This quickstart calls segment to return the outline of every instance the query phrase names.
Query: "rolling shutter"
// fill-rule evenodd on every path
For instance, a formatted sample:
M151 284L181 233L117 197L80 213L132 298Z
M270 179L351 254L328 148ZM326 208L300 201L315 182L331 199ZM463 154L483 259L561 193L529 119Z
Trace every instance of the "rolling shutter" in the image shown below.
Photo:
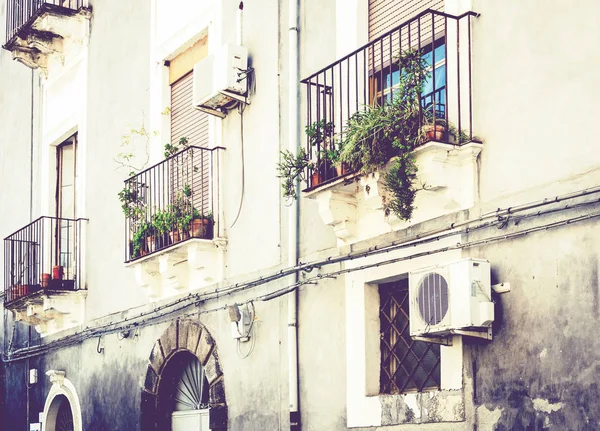
M193 72L190 72L171 86L171 143L176 145L181 137L186 137L190 145L203 147L207 147L209 143L208 124L208 114L194 108L192 103L193 99Z
M427 8L443 11L444 7L444 0L369 0L369 40L375 39L381 35L413 17Z
M193 107L193 72L190 72L171 85L171 143L177 145L181 137L186 137L189 145L199 147L209 148L209 115ZM205 214L211 210L211 156L214 152L208 151L194 150L188 156L177 160L177 169L173 169L172 184L174 192L182 189L185 184L191 185L193 191L192 202L197 209Z

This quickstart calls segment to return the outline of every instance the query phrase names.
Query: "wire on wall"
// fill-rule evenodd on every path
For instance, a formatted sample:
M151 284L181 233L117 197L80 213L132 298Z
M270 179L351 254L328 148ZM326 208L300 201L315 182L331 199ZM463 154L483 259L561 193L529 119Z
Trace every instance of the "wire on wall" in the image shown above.
M286 268L268 276L261 277L246 283L232 285L204 293L192 294L158 307L153 310L93 328L88 327L79 332L46 344L12 351L12 341L7 357L2 358L6 362L12 362L39 355L45 352L81 342L87 339L125 330L136 330L141 327L171 320L174 313L207 301L242 292L255 286L267 283L286 276L292 271L309 271L314 268L319 268L349 260L358 259L438 241L445 237L471 233L477 230L504 225L506 217L498 216L495 221L482 223L473 227L466 227L460 230L454 229L454 223L448 228L449 232L421 239L425 235L417 235L396 244L381 248L376 247L357 253L350 253L335 258L331 257L320 261L299 265L293 268ZM324 274L320 273L262 295L250 298L240 303L242 305L257 301L269 301L291 292L304 285L316 284L323 279L358 271L454 250L465 249L518 238L533 233L543 231L600 217L600 211L582 215L513 232L502 234L464 243L459 242L454 245L384 260L350 268L344 268ZM520 211L559 202L567 197L557 197L553 199L540 201L534 205L529 204L497 211L493 214L510 213L516 222L515 226L523 219L536 217L590 205L597 206L598 199L523 215L518 218L513 216ZM184 313L181 317L194 316L227 309L226 305ZM574 194L569 194L570 198L590 194L592 189L587 189ZM487 216L483 216L475 220L480 220ZM600 187L593 192L600 192Z
M230 227L231 229L236 223L241 213L242 208L244 200L245 190L245 168L244 145L244 119L243 115L246 105L242 103L238 107L238 111L240 114L240 131L241 153L241 190L241 194L240 201L237 214L233 222Z

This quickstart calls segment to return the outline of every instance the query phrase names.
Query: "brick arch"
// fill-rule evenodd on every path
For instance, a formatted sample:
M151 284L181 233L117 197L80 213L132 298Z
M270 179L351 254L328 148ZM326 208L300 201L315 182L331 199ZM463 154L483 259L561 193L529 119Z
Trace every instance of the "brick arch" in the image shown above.
M141 430L147 430L158 431L158 421L159 407L158 390L163 372L169 361L175 354L186 351L195 355L203 366L209 385L209 398L210 410L209 415L210 429L214 431L227 430L227 407L224 386L224 378L216 347L216 343L206 328L197 321L190 319L180 319L170 325L155 343L149 358L149 363L141 396Z

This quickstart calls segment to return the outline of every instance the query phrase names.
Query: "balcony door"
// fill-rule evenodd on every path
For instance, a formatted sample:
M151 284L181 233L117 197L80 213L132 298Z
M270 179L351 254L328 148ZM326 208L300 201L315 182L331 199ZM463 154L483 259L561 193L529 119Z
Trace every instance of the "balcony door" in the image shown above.
M77 135L74 135L57 147L56 156L57 169L56 198L55 242L54 261L53 266L57 265L62 266L63 276L63 280L74 280L75 273L74 249L75 243L75 239L76 189L77 143Z

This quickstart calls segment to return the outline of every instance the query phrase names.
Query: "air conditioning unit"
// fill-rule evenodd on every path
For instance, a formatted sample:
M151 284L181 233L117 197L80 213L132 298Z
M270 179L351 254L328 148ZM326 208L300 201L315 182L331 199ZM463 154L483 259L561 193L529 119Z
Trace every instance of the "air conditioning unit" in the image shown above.
M193 80L193 103L195 107L210 114L225 118L224 110L229 109L238 103L244 102L247 91L247 80L242 72L246 71L248 67L248 53L246 47L230 44L226 44L214 54L206 57L195 65Z
M453 330L460 330L476 328L489 328L494 320L494 305L491 301L490 265L488 261L483 259L468 258L451 263L423 269L409 273L410 329L411 336L417 336L436 335L441 336L451 334Z

